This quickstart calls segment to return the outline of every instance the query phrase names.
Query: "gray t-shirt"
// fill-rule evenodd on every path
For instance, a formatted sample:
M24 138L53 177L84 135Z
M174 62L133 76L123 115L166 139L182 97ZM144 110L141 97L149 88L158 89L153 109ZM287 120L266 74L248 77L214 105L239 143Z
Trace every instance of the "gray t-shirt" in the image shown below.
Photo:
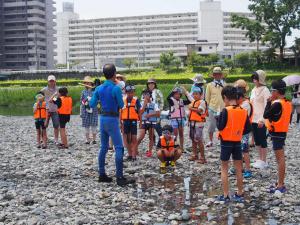
M52 89L53 88L46 87L44 88L40 91L44 93L48 112L57 112L57 108L58 109L56 104L52 103L49 102L50 98L56 93L58 93L58 89L57 85L56 87Z

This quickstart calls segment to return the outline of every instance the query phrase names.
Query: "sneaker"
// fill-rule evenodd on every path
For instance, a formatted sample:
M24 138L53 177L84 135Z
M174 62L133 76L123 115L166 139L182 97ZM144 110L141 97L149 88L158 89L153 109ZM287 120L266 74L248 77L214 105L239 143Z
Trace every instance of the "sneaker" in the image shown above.
M252 164L253 167L259 169L264 169L269 165L267 163L261 160L257 160L256 162Z
M283 186L280 188L272 186L271 185L269 192L272 193L276 193L274 192L278 191L282 193L286 193L287 192L287 188L284 186Z
M244 201L244 196L242 195L238 195L236 192L233 197L232 195L233 202L234 201L239 203L243 203Z
M161 168L166 168L166 164L168 163L165 162L161 162L160 167Z
M151 156L152 158L152 151L148 150L147 152L146 150L146 156L150 158Z
M37 148L41 148L41 145L37 145Z
M107 176L108 175L102 175L104 176L99 176L98 182L109 183L113 181L113 179L112 178Z
M175 161L171 161L170 164L171 167L175 167L176 165Z
M88 145L91 143L88 141L86 141L85 144Z
M218 201L226 203L230 202L230 200L229 196L225 197L223 196L225 195L219 195L221 196L217 196L216 199Z
M93 142L92 140L92 144L96 144L98 143L94 140Z
M127 156L127 161L132 161L133 157L131 156Z
M125 186L129 184L134 184L135 182L135 180L130 178L120 177L121 178L117 178L117 185L121 186Z
M251 178L252 176L252 172L250 171L246 171L243 173L243 177L247 179L247 178Z
M42 145L42 149L46 149L48 147L46 145Z
M228 172L230 175L235 175L236 173L236 171L234 167L230 167L230 170L229 168Z
M209 142L204 146L207 148L214 146L213 145L213 143L211 141Z

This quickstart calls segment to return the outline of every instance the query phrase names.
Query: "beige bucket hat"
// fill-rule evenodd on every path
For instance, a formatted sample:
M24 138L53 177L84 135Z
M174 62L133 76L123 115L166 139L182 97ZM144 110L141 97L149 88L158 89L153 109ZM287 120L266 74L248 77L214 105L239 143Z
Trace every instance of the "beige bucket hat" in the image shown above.
M241 79L240 79L238 80L234 83L235 88L236 87L245 88L246 92L247 91L249 90L249 86L245 80Z
M189 78L195 83L200 84L205 84L206 83L206 79L205 81L202 74L196 74L193 78Z
M85 76L83 80L81 81L84 83L94 83L93 79L89 76Z
M258 80L261 85L266 85L266 75L265 71L261 70L258 70L254 72L253 75L257 75L259 79L260 80Z

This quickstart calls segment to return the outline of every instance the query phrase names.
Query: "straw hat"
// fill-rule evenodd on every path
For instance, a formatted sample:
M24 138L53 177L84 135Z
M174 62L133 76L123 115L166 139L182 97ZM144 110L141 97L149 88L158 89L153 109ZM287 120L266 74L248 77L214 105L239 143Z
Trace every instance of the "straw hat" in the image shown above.
M149 78L147 82L148 83L156 83L156 80L153 78Z
M257 75L259 79L260 80L258 80L261 85L266 85L266 73L262 70L258 70L254 72L253 75Z
M94 83L94 82L90 76L85 76L83 81L81 82L86 83Z
M125 76L120 74L116 74L116 78L121 78L121 80L126 81L126 77Z
M245 88L246 92L247 91L249 90L249 86L245 80L241 79L240 79L236 81L234 85L236 87Z
M212 74L209 76L213 77L214 74L222 74L224 79L225 77L226 79L227 74L225 74L222 72L222 68L220 67L214 67L213 70Z
M192 78L190 78L194 83L199 84L205 84L206 83L206 79L205 81L202 74L197 74Z

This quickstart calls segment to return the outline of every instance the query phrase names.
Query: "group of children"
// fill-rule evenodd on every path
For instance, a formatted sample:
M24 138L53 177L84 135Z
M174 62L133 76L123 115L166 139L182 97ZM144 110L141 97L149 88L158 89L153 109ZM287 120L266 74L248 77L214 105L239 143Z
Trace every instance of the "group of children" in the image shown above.
M219 115L215 116L217 123L218 135L221 145L221 178L224 193L217 199L224 202L230 201L228 179L228 173L230 158L232 158L235 169L238 190L232 197L235 201L243 202L243 178L250 178L252 174L250 168L249 145L249 137L253 112L253 106L246 95L249 88L245 80L237 80L234 85L227 85L223 88L221 93L225 106ZM189 160L203 164L207 163L204 152L203 130L208 114L208 107L204 97L203 87L194 85L190 94L184 87L175 87L167 98L170 107L169 114L169 124L162 127L162 134L159 138L157 145L157 156L161 163L160 166L163 171L169 164L173 168L184 151L184 128L187 123L189 130L189 134L192 144L192 152ZM151 158L155 140L154 130L159 120L161 111L153 99L150 89L143 90L141 101L136 95L134 85L128 84L124 88L124 108L120 110L120 122L124 145L128 152L127 160L134 162L139 154L138 147L144 139L147 132L149 136L149 145L145 155ZM271 137L278 165L278 183L270 188L271 192L279 191L283 193L287 190L284 185L285 168L284 147L286 136L288 130L292 108L291 103L285 99L286 84L282 80L272 82L272 94L268 101L264 116L267 128ZM65 128L66 123L69 122L72 109L72 99L68 95L68 88L60 88L57 96L53 96L50 101L58 106L58 110L60 122L61 148L68 148L68 143ZM34 105L34 115L37 132L38 147L46 148L47 138L46 128L48 123L48 114L44 95L41 91L36 97L37 101ZM176 143L179 138L179 145ZM39 146L42 140L43 145ZM138 127L140 131L138 137Z
M66 149L68 148L68 141L66 131L66 125L70 120L70 116L72 113L72 98L68 96L68 89L65 87L61 87L56 94L51 97L48 103L45 100L45 95L43 92L39 92L35 97L36 101L34 104L33 109L34 116L37 133L37 147L45 149L47 148L47 134L46 129L49 123L49 114L47 108L47 104L54 104L58 106L59 123L60 127L59 131L61 139L61 143L59 144L59 148ZM41 144L42 141L42 146Z

